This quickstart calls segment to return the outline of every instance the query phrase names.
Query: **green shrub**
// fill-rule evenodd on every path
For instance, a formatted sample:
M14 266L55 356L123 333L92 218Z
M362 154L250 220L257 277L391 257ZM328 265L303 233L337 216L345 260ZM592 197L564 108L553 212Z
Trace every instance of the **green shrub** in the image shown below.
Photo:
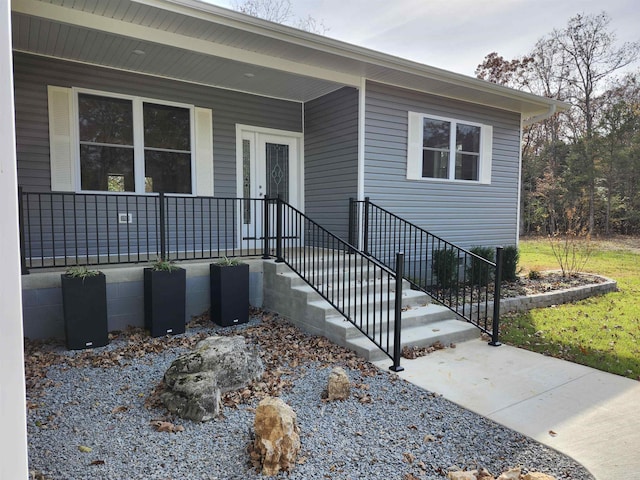
M473 285L483 285L490 282L493 277L493 268L488 265L484 262L477 258L471 257L470 263L466 269L466 279ZM495 249L492 247L482 247L478 246L470 249L470 252L491 262L495 262Z
M503 263L502 267L501 276L502 281L513 281L517 280L517 266L519 259L519 249L515 246L508 246L503 248Z
M433 272L437 279L437 285L441 288L450 288L454 286L458 283L458 269L459 263L456 251L455 249L438 249L433 253L432 266Z

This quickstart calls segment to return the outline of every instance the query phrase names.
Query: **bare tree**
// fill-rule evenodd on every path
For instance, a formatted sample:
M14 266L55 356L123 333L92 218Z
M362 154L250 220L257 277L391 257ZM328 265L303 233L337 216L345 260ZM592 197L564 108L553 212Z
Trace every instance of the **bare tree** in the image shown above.
M300 18L294 17L291 0L234 0L232 3L232 8L242 13L274 22L289 25L309 32L324 35L328 30L322 20L318 20L311 16Z
M640 48L640 44L627 42L619 47L615 45L616 35L609 29L610 19L604 11L597 15L587 15L579 14L569 20L567 27L561 30L554 30L550 38L566 55L566 62L563 66L563 73L570 84L575 105L580 109L584 125L584 166L586 175L589 201L589 234L594 231L596 174L592 144L597 111L596 98L598 90L607 78L617 71L637 60Z

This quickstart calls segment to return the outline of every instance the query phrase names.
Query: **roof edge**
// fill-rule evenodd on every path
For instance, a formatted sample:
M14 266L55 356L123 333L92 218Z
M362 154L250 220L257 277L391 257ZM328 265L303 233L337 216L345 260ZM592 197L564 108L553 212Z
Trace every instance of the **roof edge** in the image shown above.
M200 18L204 13L208 20L289 42L293 42L302 46L328 52L355 60L371 63L376 65L447 82L481 92L494 94L538 105L542 108L549 108L553 105L556 111L563 111L569 109L571 105L562 101L518 90L411 60L352 44L346 42L244 14L239 12L198 0L131 0L135 2Z

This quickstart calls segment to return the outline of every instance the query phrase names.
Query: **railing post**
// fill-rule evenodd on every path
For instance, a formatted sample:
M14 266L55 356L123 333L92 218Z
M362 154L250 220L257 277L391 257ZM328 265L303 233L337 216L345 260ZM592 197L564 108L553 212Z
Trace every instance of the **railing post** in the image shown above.
M165 196L163 192L159 192L159 219L160 223L159 227L160 231L160 259L164 261L169 259L166 256L166 237L165 239L166 231L165 204Z
M262 259L270 259L269 248L269 242L270 220L270 212L269 197L265 195L263 202L264 209L263 210L263 247L263 252Z
M349 199L348 226L348 242L350 245L354 245L355 239L355 222L357 221L355 213L355 200L352 196ZM351 249L349 249L348 253L352 253Z
M282 255L282 241L283 237L282 233L283 225L283 202L279 194L276 200L276 263L280 263L284 262Z
M495 346L500 346L499 337L500 306L501 288L501 282L503 259L503 247L496 247L496 267L494 289L493 319L492 328L492 338L488 345Z
M363 220L363 244L362 249L365 254L369 255L369 244L368 240L369 222L369 213L370 201L369 197L365 197L364 205Z
M21 265L21 274L23 275L30 274L26 264L25 244L24 235L25 224L24 223L23 198L23 193L22 188L20 185L18 188L18 203L19 225L19 238Z
M390 368L391 371L398 372L405 370L400 364L401 350L401 326L402 304L402 294L404 262L404 253L398 252L396 255L396 264L395 268L396 280L395 291L394 334L394 341L393 364Z

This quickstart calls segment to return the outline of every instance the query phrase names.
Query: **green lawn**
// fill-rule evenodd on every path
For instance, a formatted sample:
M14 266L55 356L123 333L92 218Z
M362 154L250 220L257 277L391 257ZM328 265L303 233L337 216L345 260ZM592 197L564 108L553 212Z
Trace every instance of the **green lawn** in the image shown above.
M583 271L599 274L615 279L618 283L619 292L591 298L577 303L535 310L522 314L503 314L501 320L501 341L530 350L561 358L609 372L640 380L640 254L625 248L623 243L594 241L595 250ZM543 239L537 240L525 239L520 242L520 266L523 271L559 269L548 241Z

